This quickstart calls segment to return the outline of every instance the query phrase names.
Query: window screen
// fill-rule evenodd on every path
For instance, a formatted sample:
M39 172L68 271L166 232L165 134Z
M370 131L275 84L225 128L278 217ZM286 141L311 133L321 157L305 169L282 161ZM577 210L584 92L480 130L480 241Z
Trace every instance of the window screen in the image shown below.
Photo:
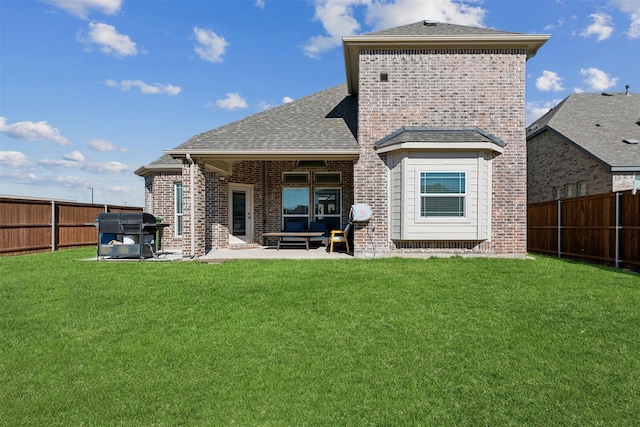
M421 217L465 217L466 180L466 172L420 172L420 213Z

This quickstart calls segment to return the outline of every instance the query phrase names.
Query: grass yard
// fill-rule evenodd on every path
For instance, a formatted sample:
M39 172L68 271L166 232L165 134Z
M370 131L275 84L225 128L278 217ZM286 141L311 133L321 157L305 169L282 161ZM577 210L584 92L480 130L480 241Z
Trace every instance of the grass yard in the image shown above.
M221 426L452 425L562 425L615 426L636 425L640 419L640 275L541 257L531 260L479 259L394 259L323 261L230 261L225 264L109 262L82 262L77 259L92 257L94 249L0 258L0 425L13 426Z

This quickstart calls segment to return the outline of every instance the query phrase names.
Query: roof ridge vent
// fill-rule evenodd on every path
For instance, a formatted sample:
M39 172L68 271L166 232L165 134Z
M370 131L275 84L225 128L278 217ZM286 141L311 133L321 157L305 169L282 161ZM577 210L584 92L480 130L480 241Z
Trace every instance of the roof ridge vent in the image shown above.
M423 23L426 26L436 26L438 25L438 21L430 20L424 20Z

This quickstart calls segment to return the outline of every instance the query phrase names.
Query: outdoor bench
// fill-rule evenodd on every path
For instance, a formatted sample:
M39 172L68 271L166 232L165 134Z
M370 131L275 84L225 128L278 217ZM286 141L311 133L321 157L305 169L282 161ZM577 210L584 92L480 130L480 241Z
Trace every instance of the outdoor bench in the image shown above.
M298 232L284 231L282 232L275 232L263 233L263 237L274 237L278 238L277 249L278 251L281 245L300 245L304 243L306 250L309 250L309 243L311 239L315 238L324 237L324 232L320 231L304 231Z

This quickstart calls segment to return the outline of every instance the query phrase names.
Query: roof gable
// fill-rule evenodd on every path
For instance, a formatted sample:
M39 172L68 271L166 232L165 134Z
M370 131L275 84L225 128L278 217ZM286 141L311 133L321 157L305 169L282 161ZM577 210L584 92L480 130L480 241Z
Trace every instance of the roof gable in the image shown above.
M359 54L362 49L507 49L524 49L527 59L535 55L540 47L549 39L551 35L539 34L525 34L427 21L420 21L415 23L399 27L363 35L349 36L342 37L347 79L348 93L357 95L359 88Z
M501 31L492 29L444 23L433 21L425 20L394 28L368 33L367 36L431 36L438 35L442 36L463 35L469 35L473 34L478 35L505 34L519 34L513 32Z
M610 171L640 171L640 144L625 144L624 140L635 139L640 141L640 127L637 123L640 110L640 94L611 93L599 94L581 94L571 95L527 128L527 140L533 142L537 135L545 131L551 131L555 132L593 158L605 164Z

